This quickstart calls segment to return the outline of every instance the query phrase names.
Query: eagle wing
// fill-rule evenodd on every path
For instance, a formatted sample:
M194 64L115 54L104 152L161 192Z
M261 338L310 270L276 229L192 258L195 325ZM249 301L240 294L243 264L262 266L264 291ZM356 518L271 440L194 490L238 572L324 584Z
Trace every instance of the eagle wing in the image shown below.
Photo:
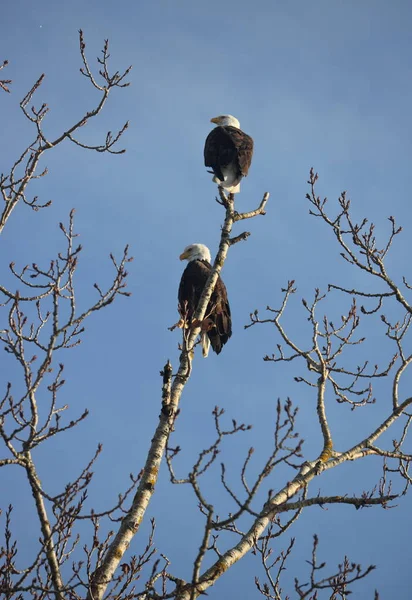
M206 139L204 150L204 156L205 166L212 168L214 173L219 179L223 181L224 177L221 169L235 162L240 176L247 176L250 166L253 154L253 139L248 135L239 129L231 126L218 126L211 131Z
M179 287L178 296L178 309L182 318L186 318L189 323L192 320L195 312L202 292L206 283L210 270L207 266L208 262L196 260L188 263L182 275Z
M189 262L182 275L178 293L178 309L180 314L189 324L192 320L211 269L211 265L206 260L195 260ZM211 327L208 331L208 336L214 351L219 354L223 346L232 335L230 306L228 301L226 288L222 280L219 276L206 311L205 318L210 320Z
M219 276L209 304L207 314L211 313L210 317L214 326L207 332L213 349L218 355L223 347L231 336L232 335L231 316L230 306L228 300L226 287L221 278ZM209 306L211 310L209 312Z

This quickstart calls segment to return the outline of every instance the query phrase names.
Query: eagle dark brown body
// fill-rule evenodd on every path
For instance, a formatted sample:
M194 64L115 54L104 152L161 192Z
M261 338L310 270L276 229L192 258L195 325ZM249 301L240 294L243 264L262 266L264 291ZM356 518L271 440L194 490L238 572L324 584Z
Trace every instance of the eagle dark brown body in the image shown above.
M238 185L243 176L247 176L251 164L253 153L253 139L241 130L235 127L229 125L215 127L209 134L206 139L204 150L204 154L205 166L212 168L214 175L222 184L225 187Z
M231 336L232 332L231 323L231 315L226 288L221 278L219 277L207 308L204 320L208 319L210 323L210 327L207 332L212 348L216 354L220 353L224 345ZM178 298L179 304L178 309L181 316L190 324L192 320L211 269L211 264L206 260L192 260L187 265L182 275L178 293Z

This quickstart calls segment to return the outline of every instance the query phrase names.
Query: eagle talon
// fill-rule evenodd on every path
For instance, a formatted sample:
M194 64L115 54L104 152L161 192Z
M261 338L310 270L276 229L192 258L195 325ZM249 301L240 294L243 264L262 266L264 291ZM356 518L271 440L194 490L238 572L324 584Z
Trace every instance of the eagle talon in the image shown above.
M169 332L170 331L174 331L177 328L181 329L187 327L187 324L186 324L184 319L182 317L179 321L170 327L168 327Z
M203 332L207 332L211 330L215 325L212 319L211 318L208 318L204 319L201 325L201 331Z

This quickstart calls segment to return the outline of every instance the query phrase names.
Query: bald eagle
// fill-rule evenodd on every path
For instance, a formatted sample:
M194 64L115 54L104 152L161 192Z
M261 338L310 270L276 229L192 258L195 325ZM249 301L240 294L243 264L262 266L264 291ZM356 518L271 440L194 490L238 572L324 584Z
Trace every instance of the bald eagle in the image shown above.
M193 318L202 293L211 270L211 257L209 249L204 244L191 244L185 248L179 260L187 260L188 264L183 272L178 293L178 309L182 318L186 323L190 324ZM224 345L232 335L231 323L231 314L225 285L219 275L207 308L204 319L201 325L201 339L203 356L207 357L210 345L216 354L220 353Z
M209 134L206 139L204 150L204 159L206 167L211 167L214 175L213 181L224 188L231 193L238 193L240 190L240 182L243 176L247 176L251 163L253 152L253 139L241 130L239 121L231 115L221 115L210 120L217 125Z

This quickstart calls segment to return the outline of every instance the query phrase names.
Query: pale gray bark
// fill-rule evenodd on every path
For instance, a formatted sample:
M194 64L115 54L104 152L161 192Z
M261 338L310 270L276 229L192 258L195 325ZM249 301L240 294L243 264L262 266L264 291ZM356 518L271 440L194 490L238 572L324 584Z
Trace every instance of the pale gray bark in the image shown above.
M192 363L191 353L200 330L200 326L190 328L185 348L181 354L179 368L171 386L170 396L163 398L163 409L159 418L159 422L152 440L139 486L130 509L124 518L114 540L105 556L103 561L94 574L90 587L89 600L99 600L103 598L105 591L133 537L137 532L151 498L153 494L158 477L160 467L182 393L191 373ZM234 213L234 195L225 196L220 188L221 199L227 209L221 235L220 245L210 274L202 294L194 317L195 321L202 322L218 277L222 269L231 245L245 238L248 234L241 234L238 239L231 239L230 235L235 221L253 217L264 213L265 206L270 194L266 193L259 207L246 215Z

